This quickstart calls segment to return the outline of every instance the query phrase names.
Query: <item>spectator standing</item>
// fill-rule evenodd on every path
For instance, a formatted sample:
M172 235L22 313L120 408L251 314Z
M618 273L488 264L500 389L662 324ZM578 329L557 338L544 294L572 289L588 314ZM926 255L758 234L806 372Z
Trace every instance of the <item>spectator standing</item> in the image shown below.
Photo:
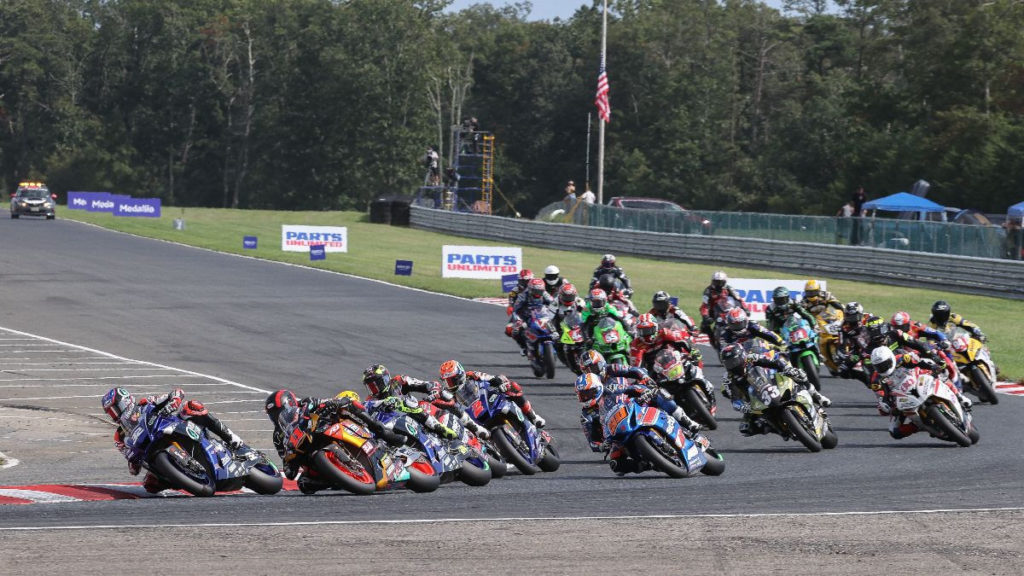
M861 245L861 230L862 224L860 220L864 212L863 206L867 200L863 185L854 192L852 197L853 211L853 216L851 234L851 245Z
M425 179L425 185L430 186L441 186L440 158L436 145L431 145L428 148L424 157L424 162L427 172Z
M579 199L588 204L594 204L596 200L596 196L588 186L584 193L580 195Z
M571 180L569 180L565 188L565 194L563 200L565 212L568 213L574 206L577 201L575 183Z
M852 200L846 203L837 211L836 215L838 219L836 232L837 236L837 244L842 244L842 239L848 236L847 230L851 230L852 224L852 218L854 211L854 206Z

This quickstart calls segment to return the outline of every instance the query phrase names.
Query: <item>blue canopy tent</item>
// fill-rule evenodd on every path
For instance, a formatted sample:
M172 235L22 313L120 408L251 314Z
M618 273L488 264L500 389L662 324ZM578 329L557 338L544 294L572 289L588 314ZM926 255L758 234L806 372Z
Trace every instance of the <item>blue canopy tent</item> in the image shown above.
M877 210L897 212L942 213L945 211L945 207L925 198L916 196L905 192L898 192L898 193L867 202L862 206L866 210Z
M1007 213L1008 218L1013 219L1018 219L1024 222L1024 202L1020 202L1009 207Z

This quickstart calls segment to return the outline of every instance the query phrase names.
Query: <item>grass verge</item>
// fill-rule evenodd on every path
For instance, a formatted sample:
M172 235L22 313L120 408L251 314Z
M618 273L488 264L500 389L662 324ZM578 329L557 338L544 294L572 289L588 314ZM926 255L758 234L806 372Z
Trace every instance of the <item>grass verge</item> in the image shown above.
M124 218L105 213L62 210L58 217L92 223L105 228L232 253L321 268L464 297L502 296L498 280L445 279L441 277L441 246L447 244L498 245L502 243L369 223L364 214L352 212L285 212L196 208L166 209L161 218ZM829 289L842 301L858 300L868 311L887 318L897 310L905 310L918 320L927 320L932 303L940 298L950 302L954 310L980 325L989 337L989 347L1005 378L1024 379L1024 357L1015 338L1024 321L1024 306L1014 300L825 278ZM656 290L666 290L680 299L680 305L692 316L696 316L703 290L716 266L620 256L619 263L633 280L638 306L642 309ZM307 254L280 251L281 224L348 226L349 253L327 255L326 261L310 262ZM561 251L523 246L524 264L538 273L549 264L556 264L567 278L585 285L600 260L600 253ZM751 261L751 268L725 267L731 277L791 279L803 276L774 272ZM412 276L394 276L394 264L397 259L414 261ZM242 249L242 236L258 236L258 249ZM185 220L185 230L175 230L171 221L177 217Z

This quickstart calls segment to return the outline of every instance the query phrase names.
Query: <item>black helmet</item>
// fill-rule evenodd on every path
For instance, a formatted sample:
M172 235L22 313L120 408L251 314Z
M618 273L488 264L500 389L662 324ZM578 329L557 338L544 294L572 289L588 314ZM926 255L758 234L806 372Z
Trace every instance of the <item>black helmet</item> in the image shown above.
M782 306L790 302L790 292L786 287L780 286L775 288L772 295L773 303L777 306Z
M945 300L939 300L934 303L931 309L931 321L938 325L942 325L948 322L951 311L950 305Z
M599 279L598 286L607 293L610 294L616 290L616 286L615 277L611 274L602 274Z
M723 365L729 373L737 374L742 372L741 368L745 366L746 355L744 350L739 344L733 344L727 346L721 350L720 359Z
M390 396L392 391L391 376L388 370L384 365L378 364L368 366L364 371L362 380L372 397L379 398Z
M867 324L868 334L870 339L870 343L873 348L885 345L890 325L880 318L872 318Z
M653 309L660 313L666 313L670 306L670 295L664 291L657 291L652 298L652 303Z
M848 302L844 308L844 323L855 324L860 324L863 317L863 307L857 302Z
M272 422L277 423L280 412L286 408L293 407L298 405L298 400L296 396L292 391L285 389L281 389L270 394L267 398L265 404L265 410Z

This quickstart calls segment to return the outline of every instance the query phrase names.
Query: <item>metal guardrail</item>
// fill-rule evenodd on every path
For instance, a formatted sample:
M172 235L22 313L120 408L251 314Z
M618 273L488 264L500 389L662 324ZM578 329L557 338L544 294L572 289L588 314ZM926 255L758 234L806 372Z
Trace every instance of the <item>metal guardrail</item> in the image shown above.
M676 234L561 224L436 210L412 206L411 223L413 227L471 237L551 248L622 253L688 262L738 265L751 268L764 268L767 261L773 270L913 287L926 287L1024 300L1024 262L1018 261L918 253L887 249L746 238Z

